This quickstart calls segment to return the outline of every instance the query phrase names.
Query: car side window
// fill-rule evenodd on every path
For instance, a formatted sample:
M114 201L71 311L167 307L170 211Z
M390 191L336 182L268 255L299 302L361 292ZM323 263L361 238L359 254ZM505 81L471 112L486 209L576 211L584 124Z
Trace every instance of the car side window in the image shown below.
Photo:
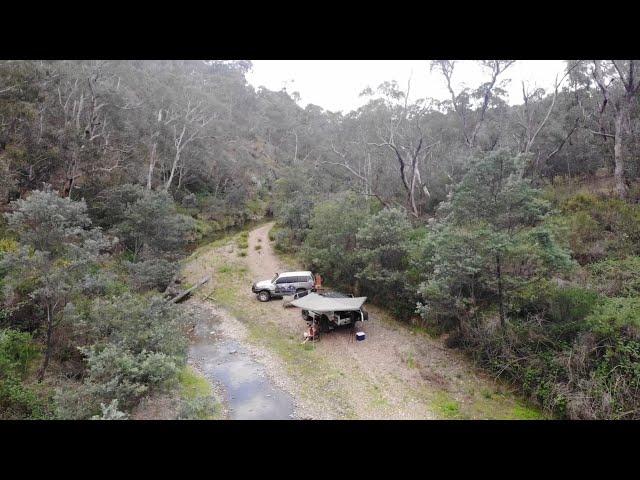
M292 283L291 282L291 277L281 277L277 279L276 284Z

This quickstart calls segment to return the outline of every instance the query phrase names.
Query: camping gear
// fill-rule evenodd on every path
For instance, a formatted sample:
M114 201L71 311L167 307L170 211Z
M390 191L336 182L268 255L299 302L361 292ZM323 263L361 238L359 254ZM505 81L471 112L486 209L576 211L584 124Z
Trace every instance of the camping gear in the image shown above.
M356 333L356 339L357 341L361 341L365 340L366 336L365 332L364 332L361 331Z
M361 308L367 297L343 298L331 298L322 296L315 293L311 293L301 298L299 298L291 302L291 305L307 310L312 310L316 312L324 312L347 311L359 310Z
M318 331L316 326L311 324L307 333L306 331L304 335L305 339L302 343L303 344L304 344L308 341L312 341L313 342L317 340L318 338Z

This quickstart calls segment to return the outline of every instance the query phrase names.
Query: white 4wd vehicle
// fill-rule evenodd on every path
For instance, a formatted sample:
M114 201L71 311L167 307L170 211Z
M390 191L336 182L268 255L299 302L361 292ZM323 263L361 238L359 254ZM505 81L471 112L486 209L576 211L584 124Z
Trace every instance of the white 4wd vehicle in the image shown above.
M291 272L276 273L271 280L265 280L257 282L252 285L252 292L257 294L258 299L263 302L269 301L273 297L277 297L281 298L285 295L292 295L306 291L313 290L315 284L313 275L311 271L297 271Z

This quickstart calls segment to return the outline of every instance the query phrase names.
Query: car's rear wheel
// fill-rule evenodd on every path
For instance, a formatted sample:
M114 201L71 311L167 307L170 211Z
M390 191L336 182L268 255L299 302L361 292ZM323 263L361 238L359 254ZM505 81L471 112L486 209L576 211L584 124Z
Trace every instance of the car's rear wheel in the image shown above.
M260 291L257 296L258 300L262 302L266 302L270 300L271 296L269 292L265 290L261 291Z

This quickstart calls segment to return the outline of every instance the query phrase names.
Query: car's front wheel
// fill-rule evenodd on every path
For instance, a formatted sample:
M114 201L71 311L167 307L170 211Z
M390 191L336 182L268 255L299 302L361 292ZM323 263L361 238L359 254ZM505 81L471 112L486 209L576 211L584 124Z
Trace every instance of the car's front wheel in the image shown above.
M260 291L257 296L258 300L262 302L266 302L270 300L271 297L269 292L265 290L261 291Z

